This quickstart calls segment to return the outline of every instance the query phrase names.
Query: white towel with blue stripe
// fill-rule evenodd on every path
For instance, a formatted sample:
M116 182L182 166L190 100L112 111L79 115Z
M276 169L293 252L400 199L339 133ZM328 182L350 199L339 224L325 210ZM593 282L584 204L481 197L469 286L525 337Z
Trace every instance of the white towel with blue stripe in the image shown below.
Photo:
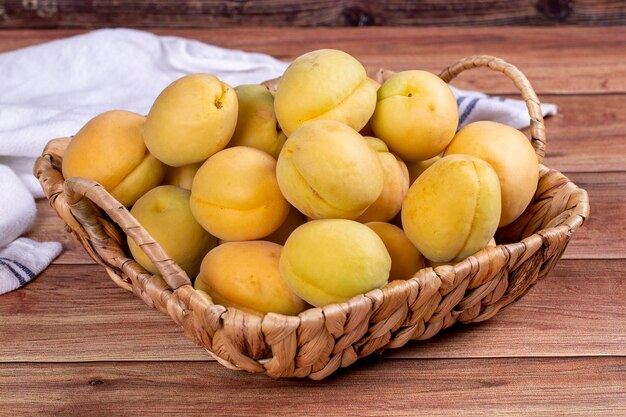
M14 290L24 285L30 281L48 266L60 253L62 249L60 243L56 242L38 242L28 238L20 237L15 240L8 245L0 249L0 294Z
M47 267L51 261L59 255L62 249L61 244L57 242L39 242L19 236L28 230L35 220L36 210L34 197L24 185L18 176L8 167L0 164L0 294L11 291L25 284Z
M73 135L93 116L110 109L123 109L145 114L161 90L174 80L189 73L206 72L214 74L230 85L257 83L279 76L289 64L266 55L226 49L179 37L159 36L146 32L127 29L101 29L89 33L0 54L0 258L0 294L15 288L35 276L58 255L60 244L51 245L18 239L33 223L35 210L34 199L44 196L31 171L34 161L50 139ZM493 98L480 93L455 89L462 125L479 120L494 120L519 128L529 126L524 102L517 100ZM555 105L543 105L544 115L555 114Z
M521 129L529 126L529 117L526 105L522 100L512 99L494 96L490 96L480 92L463 90L453 87L451 87L456 97L459 110L459 129L470 123L478 121L487 120L509 125L517 129ZM557 106L553 104L541 103L543 117L557 114Z

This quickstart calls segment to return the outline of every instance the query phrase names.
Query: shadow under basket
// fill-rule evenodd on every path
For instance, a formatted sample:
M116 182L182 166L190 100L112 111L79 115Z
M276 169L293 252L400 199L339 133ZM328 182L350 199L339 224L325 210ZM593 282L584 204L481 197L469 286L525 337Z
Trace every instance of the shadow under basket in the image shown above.
M34 166L34 171L50 203L72 233L96 262L102 265L116 284L134 293L148 305L170 316L193 342L204 347L221 364L231 369L262 373L272 377L305 377L321 379L369 354L391 348L399 348L411 340L426 340L456 323L471 323L486 320L527 293L532 286L550 272L561 257L573 233L589 215L588 194L559 172L541 165L536 194L526 211L512 224L497 231L498 246L486 248L456 265L421 269L412 279L392 281L384 287L355 297L344 303L309 309L294 317L271 313L261 317L238 310L214 304L206 293L194 289L189 279L124 207L95 182L81 178L64 179L61 172L63 154L70 138L51 140ZM531 141L541 164L545 151L545 130L539 102L526 77L514 66L494 57L475 56L462 60L443 71L440 76L446 83L467 68L485 67L506 74L520 91L529 111ZM131 258L126 243L126 234L140 245L159 269L162 275L151 275ZM392 73L381 69L376 75L381 82Z

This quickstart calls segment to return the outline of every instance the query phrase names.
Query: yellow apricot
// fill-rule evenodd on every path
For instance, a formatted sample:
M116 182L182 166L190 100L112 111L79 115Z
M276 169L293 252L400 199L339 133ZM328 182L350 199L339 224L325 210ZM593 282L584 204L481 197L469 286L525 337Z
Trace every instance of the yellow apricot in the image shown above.
M114 197L128 208L143 194L160 183L164 174L165 166L149 153L144 143L143 132L145 117L135 113L119 110L113 110L98 115L85 124L73 138L66 149L62 164L64 178L77 177L88 178L99 183Z
M536 154L531 144L524 134L518 130L503 124L487 121L482 121L469 124L459 131L449 145L444 154L467 154L485 160L493 167L498 175L500 182L502 201L502 212L499 224L500 227L510 224L524 211L532 199L537 188L539 167Z
M400 211L404 198L409 187L409 175L407 167L401 159L389 152L388 148L383 141L375 137L364 136L372 148L376 151L383 169L384 182L383 189L378 198L358 217L355 220L363 223L376 221L387 222L394 218Z
M203 291L210 295L214 303L228 307L234 307L255 314L264 314L270 312L287 315L296 315L306 308L306 303L293 292L282 277L279 270L279 262L283 246L274 243L261 241L227 242L211 250L202 261L200 272L194 284L195 288Z
M237 95L239 108L237 123L235 131L227 147L240 146L248 146L256 148L266 152L276 159L286 139L286 135L279 129L276 117L274 111L274 97L267 88L261 85L241 85L234 88Z
M255 148L239 146L222 150L209 158L197 172L192 185L191 196L191 209L195 218L205 229L218 238L230 241L259 239L275 231L284 222L289 210L289 204L281 194L276 178L276 161L268 154Z
M307 123L293 133L286 142L279 156L276 169L277 177L280 189L289 202L307 216L313 218L355 218L364 212L379 196L383 188L384 180L383 170L378 156L358 132L339 122L328 120L318 120Z
M323 219L308 222L297 228L286 241L280 261L280 270L283 277L298 296L314 306L321 307L328 304L344 302L357 295L384 286L387 282L391 265L391 259L383 242L373 230L362 224L351 220L339 219Z
M461 260L453 262L447 261L449 262L440 262L432 261L428 259L425 258L425 262L428 267L430 267L434 268L438 266L445 265L452 265L456 263L461 261ZM492 238L488 243L486 246L489 247L494 247L496 246L496 242L494 238Z
M193 179L196 173L202 164L201 162L198 163L190 164L177 167L166 166L166 172L162 182L165 185L172 185L186 189L191 190Z
M237 96L232 88L211 74L191 74L176 80L163 90L152 106L146 120L144 132L146 145L152 154L167 165L180 166L203 161L226 146L235 129L238 110Z
M373 230L382 240L391 258L391 269L389 275L389 281L398 279L405 280L411 278L419 270L425 267L425 260L422 255L406 236L402 229L389 223L381 222L370 222L364 224Z
M355 58L342 51L330 49L321 49L304 54L293 61L285 71L279 82L275 96L275 109L277 118L283 131L288 136L305 123L314 120L335 120L346 124L357 131L364 127L374 111L376 104L376 94L377 84L367 76L365 69Z
M171 259L175 262L193 279L198 273L201 261L207 252L217 245L216 239L203 229L195 220L191 212L189 203L190 191L182 188L164 184L149 191L136 201L130 212L156 241L160 244ZM147 270L153 274L160 274L156 267L141 248L129 236L128 243L133 258Z
M463 259L484 247L495 233L500 217L500 189L497 174L489 164L480 159L464 155L451 155L441 159L425 171L410 187L402 207L402 226L408 238L426 258L438 262L457 261Z
M287 217L279 227L279 228L269 235L262 238L263 241L267 241L282 245L284 244L291 233L299 226L307 221L306 217L294 207L290 206ZM229 242L231 240L219 239L217 244L223 244Z
M370 122L375 136L385 141L391 151L407 162L425 160L433 157L442 152L452 139L456 131L458 123L458 109L454 95L448 85L434 74L425 71L413 70L396 73L386 80L378 90L378 97L375 111Z

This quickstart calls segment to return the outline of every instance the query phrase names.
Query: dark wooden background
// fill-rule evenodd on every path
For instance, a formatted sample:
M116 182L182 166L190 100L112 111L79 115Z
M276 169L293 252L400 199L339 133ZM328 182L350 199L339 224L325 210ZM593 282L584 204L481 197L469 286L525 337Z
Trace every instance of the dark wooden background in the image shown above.
M400 0L191 0L169 1L165 0L0 0L0 29L33 28L94 28L111 26L144 27L197 28L260 26L272 27L279 26L360 26L383 25L387 26L506 25L626 25L626 0Z

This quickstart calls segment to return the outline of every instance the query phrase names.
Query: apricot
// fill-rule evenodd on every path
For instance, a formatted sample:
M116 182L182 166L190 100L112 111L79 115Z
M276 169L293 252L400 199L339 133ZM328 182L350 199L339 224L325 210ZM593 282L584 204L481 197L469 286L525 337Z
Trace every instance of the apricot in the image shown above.
M234 307L255 314L264 314L270 312L288 315L296 315L306 308L306 303L292 291L280 274L279 265L282 250L282 246L274 243L262 241L227 242L211 250L204 258L202 262L200 272L194 283L194 287L205 292L210 295L214 303L229 307Z
M145 117L135 113L121 110L113 110L98 115L85 124L67 145L62 164L62 170L64 178L78 177L88 178L99 183L123 205L129 207L143 194L161 183L165 170L164 165L148 152L144 143L143 132Z
M451 265L457 262L438 262L432 261L428 259L425 259L425 262L428 267L430 267L434 268L438 266L445 265ZM494 247L496 246L496 242L494 238L492 238L488 243L486 246L489 247L489 246Z
M272 233L284 222L289 210L289 204L281 194L276 177L276 161L268 154L255 148L239 146L225 149L212 156L200 167L194 178L191 191L191 210L197 221L213 235L221 239L231 241L259 239Z
M368 77L364 68L354 57L342 51L330 49L321 49L304 54L293 61L285 71L279 82L274 100L276 116L283 131L288 136L305 123L314 120L335 120L346 124L358 132L363 128L373 113L376 105L376 95L377 83Z
M411 278L420 269L425 267L425 260L422 255L406 236L402 229L389 223L381 222L370 222L364 224L373 230L382 240L391 258L391 269L389 275L389 281L398 279L405 280Z
M387 222L394 218L400 211L404 198L409 187L409 175L408 170L404 162L396 156L390 153L384 142L378 138L366 136L365 138L373 149L376 151L382 166L384 180L383 189L379 196L356 220L363 223L375 221Z
M537 187L539 167L536 154L528 139L521 131L503 124L487 121L481 121L469 124L459 131L447 148L444 154L467 154L485 160L493 167L498 175L500 183L502 200L502 212L499 227L505 226L511 223L522 214L534 196Z
M166 166L165 175L162 182L165 185L172 185L186 189L191 190L193 179L196 173L202 164L203 163L195 163L176 167Z
M298 296L314 306L321 307L328 304L344 302L357 295L383 286L387 283L391 266L391 259L383 242L373 230L362 224L351 220L339 219L323 219L308 222L297 228L286 241L280 260L280 270L283 277Z
M282 224L271 234L262 238L263 241L267 241L282 245L284 244L291 233L299 226L307 221L306 217L294 207L290 206L288 214ZM229 242L229 240L219 239L217 244L221 244Z
M268 89L261 85L241 85L234 88L237 95L239 108L236 129L227 147L240 146L248 146L256 148L266 152L271 155L276 159L286 139L286 135L279 129L274 110L274 96L270 93Z
M176 80L163 90L152 105L146 120L144 131L146 145L152 154L167 165L180 166L203 161L226 146L235 129L238 111L237 95L232 88L213 75L205 74L191 74Z
M437 156L423 161L418 161L410 162L406 163L407 168L409 173L409 180L411 185L427 168L428 168L440 159L442 158L438 154Z
M383 140L388 146L391 151L407 162L417 161L430 159L443 151L450 142L455 134L458 123L458 110L455 97L448 85L434 74L425 71L413 70L396 73L386 80L378 90L376 108L370 122L375 136Z
M189 203L190 191L182 188L164 184L149 191L136 201L130 212L148 232L163 248L170 258L174 261L193 279L198 273L201 261L208 251L217 245L216 239L203 229L194 218L191 212ZM160 274L158 270L142 249L129 236L128 241L129 248L134 259L147 270L153 274Z
M500 196L500 188L497 174L489 164L477 158L464 155L450 155L438 161L425 171L410 187L402 207L402 226L408 238L426 258L436 262L458 261L474 253L486 245L497 229L501 211Z
M328 120L316 120L303 125L288 138L278 158L276 172L280 189L289 202L307 216L314 219L325 218L355 218L363 213L379 196L383 190L384 176L379 157L358 132L339 122Z

